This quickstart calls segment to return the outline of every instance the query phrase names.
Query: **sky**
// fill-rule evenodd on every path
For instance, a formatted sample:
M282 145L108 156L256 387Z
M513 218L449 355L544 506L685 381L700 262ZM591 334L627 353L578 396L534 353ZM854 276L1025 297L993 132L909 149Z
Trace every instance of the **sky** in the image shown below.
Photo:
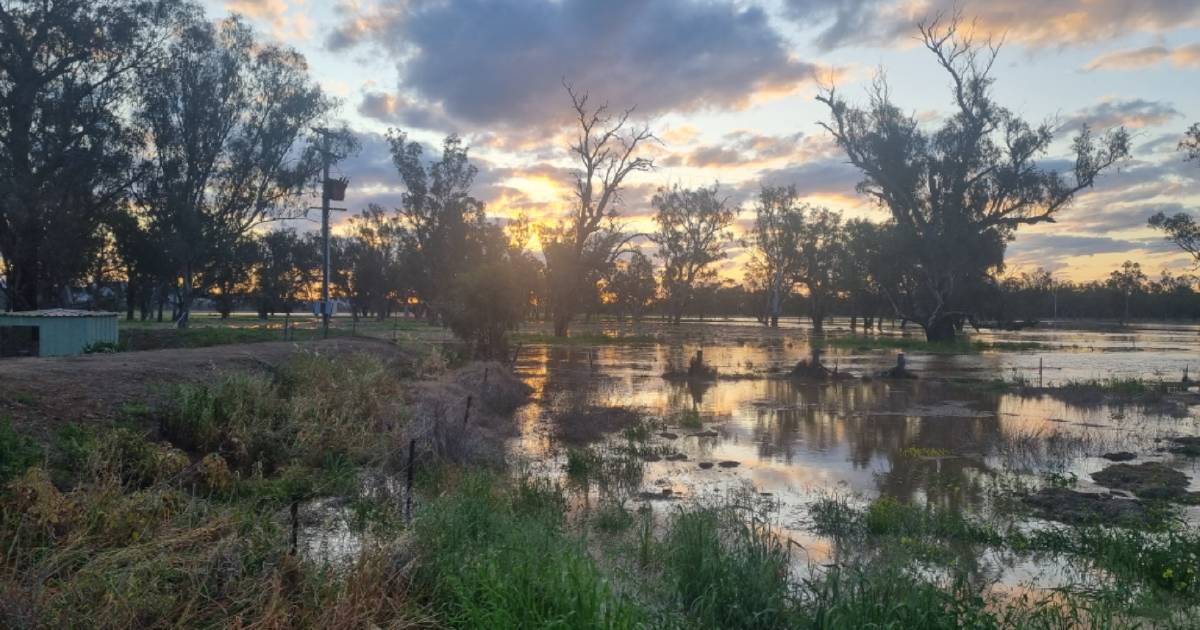
M1062 280L1087 281L1105 277L1125 260L1138 261L1151 276L1194 271L1191 259L1145 225L1155 211L1200 213L1200 163L1186 163L1176 146L1190 123L1200 122L1200 3L1195 0L761 0L205 0L211 17L240 13L266 38L296 48L307 57L313 77L340 102L339 114L359 135L363 150L334 169L351 181L344 206L354 213L372 203L396 207L403 189L389 158L384 133L401 129L436 158L443 136L461 135L480 171L473 193L488 204L488 215L505 221L523 215L550 224L567 211L571 199L570 102L562 81L617 110L633 107L636 123L648 125L659 139L645 150L657 167L631 176L619 207L630 231L653 230L650 198L659 187L720 185L732 204L743 205L736 227L744 231L753 221L752 199L763 184L796 186L807 202L878 221L888 215L854 191L860 177L819 125L829 114L814 96L831 84L851 102L865 102L868 85L882 71L895 102L932 126L953 107L947 76L916 39L918 21L959 9L978 38L1004 39L994 71L996 101L1033 123L1051 122L1057 141L1042 159L1045 166L1067 165L1069 141L1085 122L1097 131L1123 125L1133 133L1132 157L1084 192L1051 223L1022 229L1008 248L1009 272L1045 267ZM722 267L722 275L738 279L747 254L734 242Z

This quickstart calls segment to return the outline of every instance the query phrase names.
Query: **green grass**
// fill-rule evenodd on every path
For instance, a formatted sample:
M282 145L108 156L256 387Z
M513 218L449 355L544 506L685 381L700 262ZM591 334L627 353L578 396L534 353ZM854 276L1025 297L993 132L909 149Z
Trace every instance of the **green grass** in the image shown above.
M1069 557L1071 564L1086 564L1107 572L1120 580L1126 590L1148 587L1160 595L1187 597L1193 604L1200 595L1200 530L1178 521L1165 521L1162 526L1152 530L1091 526L1048 526L1025 532L1016 528L1004 528L943 509L916 506L883 496L863 508L856 508L839 499L821 499L810 510L816 532L842 539L869 541L886 550L945 547L946 543L969 543L1024 554L1047 553Z
M44 455L43 448L32 439L18 433L13 429L10 419L0 416L0 484L18 475L41 460Z
M671 587L678 606L687 614L690 626L710 628L772 628L793 626L797 616L794 585L789 578L790 555L781 542L761 523L741 518L736 512L721 507L678 512L672 519L663 546L664 575Z
M195 315L187 329L176 329L172 323L120 321L120 342L116 348L103 348L104 351L131 351L167 348L195 348L233 344L244 344L275 341L312 341L325 337L320 320L306 315L290 318L285 335L285 319L278 315L266 321L242 314L223 320L215 316ZM329 337L363 336L387 339L406 339L413 336L440 335L444 333L441 329L411 318L393 318L383 321L362 318L356 322L351 317L332 318Z
M829 346L857 350L901 350L934 354L966 354L993 351L1012 351L1016 352L1046 349L1051 347L1037 342L989 342L964 338L949 342L931 342L918 337L876 336L847 335L829 337L826 342Z
M456 491L437 499L422 512L416 524L416 535L424 559L415 582L438 623L457 628L631 628L640 626L647 614L635 602L616 591L579 543L562 530L563 504L555 498L557 490L527 479L516 481L513 489L482 475L467 475Z

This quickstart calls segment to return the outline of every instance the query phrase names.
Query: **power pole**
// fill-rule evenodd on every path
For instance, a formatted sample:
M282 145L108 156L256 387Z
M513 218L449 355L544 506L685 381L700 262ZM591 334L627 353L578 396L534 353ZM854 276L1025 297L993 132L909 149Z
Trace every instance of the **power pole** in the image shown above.
M321 206L322 214L323 262L321 304L323 331L323 338L328 338L330 314L329 295L330 261L330 202L328 185L331 157L329 146L329 137L327 132L322 132L322 152L323 169L321 186L322 196L322 202Z
M334 155L330 147L330 130L323 128L314 128L314 132L321 136L322 140L320 150L322 161L321 202L322 247L323 252L321 303L321 313L324 338L328 338L331 312L329 283L331 272L330 237L330 214L332 210L345 211L345 208L331 208L330 200L344 200L347 180L343 179L335 181L330 180L330 169L333 162L345 156ZM331 193L331 183L336 187Z

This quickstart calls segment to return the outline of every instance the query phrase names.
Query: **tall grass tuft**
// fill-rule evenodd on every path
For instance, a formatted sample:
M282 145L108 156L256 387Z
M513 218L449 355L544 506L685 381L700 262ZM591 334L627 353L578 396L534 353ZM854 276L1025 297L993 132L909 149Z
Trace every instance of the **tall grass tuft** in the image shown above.
M564 503L557 488L528 480L515 481L515 487L506 487L478 474L468 474L456 492L442 496L425 509L416 523L416 535L424 560L417 575L417 585L424 589L427 604L439 621L457 628L523 628L536 627L591 628L633 628L645 617L643 610L616 591L580 545L560 529Z
M700 626L712 628L764 628L787 627L795 616L794 599L795 595L789 576L789 556L786 549L767 527L753 520L747 521L730 508L721 507L679 512L673 517L664 543L663 556L664 572L681 606L691 621Z

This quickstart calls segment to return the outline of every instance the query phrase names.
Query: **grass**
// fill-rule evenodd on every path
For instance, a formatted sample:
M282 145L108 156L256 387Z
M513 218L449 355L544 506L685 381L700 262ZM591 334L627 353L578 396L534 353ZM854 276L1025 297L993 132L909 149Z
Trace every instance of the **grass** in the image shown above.
M686 612L692 626L710 628L771 628L792 626L798 617L793 584L789 578L790 557L786 548L763 524L742 518L734 511L718 507L679 512L673 517L663 544L664 576L673 590L678 606Z
M120 321L120 342L114 347L95 348L96 351L132 351L168 348L196 348L232 344L244 344L277 341L309 341L321 339L324 335L319 318L303 315L292 318L286 322L280 315L266 321L240 313L224 320L214 315L195 314L187 329L176 329L172 323ZM422 321L409 318L393 318L383 321L364 319L356 321L349 317L336 317L331 320L329 336L334 337L364 336L388 339L408 338L414 336L442 335L443 331Z
M653 344L657 343L661 340L656 335L637 335L611 334L600 332L576 333L566 337L558 337L551 334L525 332L513 334L513 344L586 346L605 345L630 345Z
M915 337L844 335L846 336L831 336L825 341L829 346L859 350L901 350L934 354L965 354L992 351L1012 351L1016 352L1048 349L1052 347L1036 342L990 342L965 338L947 342L933 342Z
M396 380L387 367L370 357L299 357L275 376L227 376L207 387L191 386L177 390L173 410L163 420L161 442L130 428L85 429L69 423L54 436L44 456L5 457L15 475L0 493L0 600L0 626L144 627L237 625L269 627L359 627L409 622L416 610L407 597L408 579L393 561L400 506L395 497L370 490L364 482L367 468L379 465L389 450L385 420L399 431ZM334 574L333 559L291 553L287 506L317 496L340 496L355 527L366 535L362 550ZM5 453L31 453L27 439L11 437L11 429L0 437ZM301 531L301 541L321 534Z
M617 592L579 543L562 530L562 507L557 489L526 478L506 487L480 475L468 475L454 492L430 504L416 523L416 537L425 560L415 580L427 606L440 623L457 628L516 628L521 627L638 628L647 615L632 599Z

